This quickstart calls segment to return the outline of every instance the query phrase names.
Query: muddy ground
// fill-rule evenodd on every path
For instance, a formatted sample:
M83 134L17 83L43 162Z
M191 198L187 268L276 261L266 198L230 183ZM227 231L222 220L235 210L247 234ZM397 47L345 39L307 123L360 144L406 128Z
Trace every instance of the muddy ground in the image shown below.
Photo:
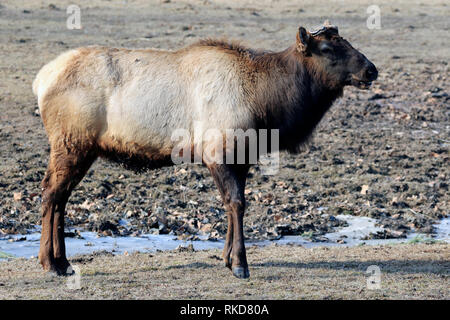
M449 178L450 111L448 71L450 7L446 1L426 1L422 3L377 1L381 11L381 30L369 30L366 26L367 8L374 1L302 1L300 5L287 1L102 1L23 1L1 0L0 9L0 235L23 233L40 223L40 184L46 168L49 149L44 130L31 89L31 84L38 70L48 61L67 49L93 44L134 48L150 47L176 49L206 37L227 37L241 40L250 46L274 50L284 49L293 43L298 26L314 27L328 18L340 28L340 33L375 63L381 74L369 92L349 88L322 121L309 148L299 155L282 154L280 172L274 176L262 176L258 167L252 168L246 192L248 201L245 236L252 239L272 239L287 234L305 235L320 241L322 235L343 223L333 217L338 214L362 215L377 218L386 231L372 236L376 238L404 237L411 230L433 234L432 223L450 213ZM122 235L145 233L172 233L183 239L191 239L202 233L213 238L223 238L226 228L225 214L217 191L206 169L198 165L172 167L137 175L100 159L73 194L67 207L66 226L107 234ZM81 30L66 29L66 6L79 3L81 10ZM131 228L118 223L122 219L129 220Z

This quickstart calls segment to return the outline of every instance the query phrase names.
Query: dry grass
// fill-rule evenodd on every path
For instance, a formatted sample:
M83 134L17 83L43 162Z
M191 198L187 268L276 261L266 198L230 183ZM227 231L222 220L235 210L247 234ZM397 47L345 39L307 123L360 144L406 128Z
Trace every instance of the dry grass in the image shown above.
M7 299L449 299L449 270L450 264L449 245L441 242L436 244L408 244L384 246L363 246L351 248L321 248L307 249L296 246L271 246L263 248L252 247L248 249L251 276L249 280L241 280L234 278L228 270L222 266L219 250L192 252L163 252L148 254L139 253L126 256L112 256L107 254L80 256L71 259L72 264L79 266L81 270L81 290L69 290L66 283L67 278L50 276L42 271L36 260L16 259L0 262L0 299ZM371 265L378 265L381 270L381 290L371 290L367 289L367 268Z

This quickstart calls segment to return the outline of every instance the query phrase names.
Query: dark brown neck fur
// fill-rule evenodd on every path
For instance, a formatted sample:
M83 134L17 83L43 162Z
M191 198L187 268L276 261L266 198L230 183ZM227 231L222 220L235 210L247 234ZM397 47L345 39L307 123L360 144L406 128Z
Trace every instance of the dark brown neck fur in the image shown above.
M258 71L264 70L265 76L260 77L260 81L256 86L254 103L261 112L262 116L259 120L260 126L270 129L280 129L280 149L292 152L298 151L299 147L306 142L317 125L336 99L342 95L343 91L342 86L338 86L328 83L326 76L319 71L308 59L300 56L294 45L282 52L261 54L253 59Z
M207 39L201 41L195 45L217 47L237 56L242 77L242 87L250 102L249 106L253 112L258 129L280 129L280 149L295 152L306 142L319 122L335 100L343 94L343 87L330 83L319 67L314 65L308 57L303 57L296 49L294 45L281 52L274 52L250 49L235 42L228 42L224 40Z

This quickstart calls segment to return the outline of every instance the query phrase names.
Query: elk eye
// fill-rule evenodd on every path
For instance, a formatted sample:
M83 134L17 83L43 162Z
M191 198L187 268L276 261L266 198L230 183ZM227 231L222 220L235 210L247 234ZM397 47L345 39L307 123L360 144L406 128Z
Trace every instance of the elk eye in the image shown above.
M326 54L331 54L333 53L333 49L329 46L325 45L324 47L323 45L320 49L321 53Z

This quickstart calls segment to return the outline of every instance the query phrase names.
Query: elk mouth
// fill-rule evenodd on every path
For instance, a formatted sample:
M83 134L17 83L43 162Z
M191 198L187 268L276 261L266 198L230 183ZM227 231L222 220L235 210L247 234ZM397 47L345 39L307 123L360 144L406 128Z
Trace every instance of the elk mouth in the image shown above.
M363 80L352 76L346 83L347 85L351 85L356 87L360 89L367 90L369 89L372 83L372 81Z

